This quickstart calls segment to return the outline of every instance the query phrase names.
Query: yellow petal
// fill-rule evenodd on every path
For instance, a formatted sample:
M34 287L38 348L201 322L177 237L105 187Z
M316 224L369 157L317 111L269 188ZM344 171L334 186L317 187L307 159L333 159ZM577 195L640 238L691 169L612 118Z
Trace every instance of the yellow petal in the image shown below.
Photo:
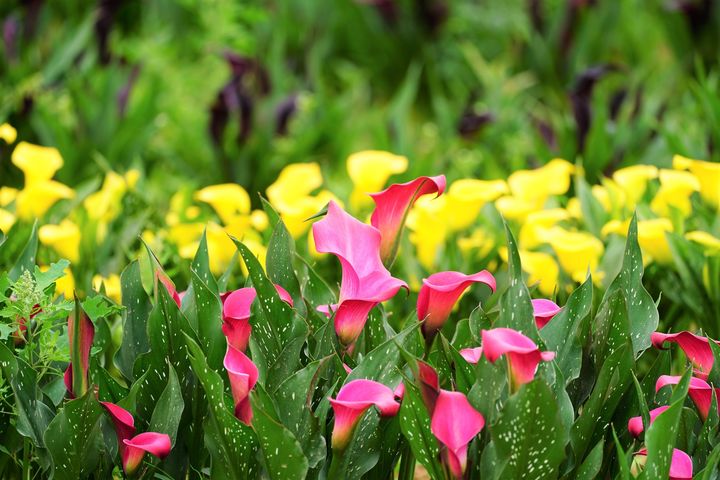
M673 232L673 227L672 222L665 218L658 218L656 219L642 220L638 222L638 241L642 250L644 255L646 255L652 260L658 263L665 264L672 263L672 254L666 236L666 232Z
M576 197L571 197L568 201L566 209L568 213L572 218L579 219L583 216L582 211L580 200Z
M716 252L720 252L720 239L712 235L707 232L701 231L694 231L686 233L685 237L689 240L695 242L703 246L708 250Z
M111 274L106 278L100 275L95 275L92 280L93 289L99 292L104 285L106 296L110 298L120 305L121 301L121 286L120 277L116 274Z
M553 256L544 252L536 252L524 250L519 251L521 259L522 268L528 275L528 279L527 283L531 286L537 284L540 292L544 295L549 296L553 294L558 283L559 272L559 268ZM507 262L508 256L506 247L501 247L499 252L502 259Z
M70 188L58 182L50 180L36 183L30 186L26 186L23 190L19 192L16 201L16 212L19 217L25 219L29 219L41 217L59 200L64 199L69 199L74 197L74 191Z
M529 214L542 208L542 202L530 201L520 198L512 196L505 196L497 199L495 205L498 210L505 218L522 222Z
M69 267L64 270L64 275L55 281L55 295L58 296L63 295L67 299L72 299L74 295L75 284L74 279L72 272ZM40 270L44 272L50 268L47 266L40 266Z
M565 209L559 208L554 208L529 213L520 230L519 240L521 248L528 249L534 248L546 242L547 234L547 230L562 221L570 218L569 214Z
M557 255L560 264L563 270L576 281L582 281L585 277L588 270L594 274L596 271L601 257L604 251L604 247L602 242L589 233L583 232L568 231L559 227L554 227L548 231L548 241Z
M383 190L388 180L391 175L405 172L409 163L406 157L397 155L384 151L369 150L354 153L347 158L347 170L350 178L354 185L354 189L351 198L351 206L356 209L364 205L372 204L372 200L367 194Z
M410 231L409 239L416 249L418 261L426 270L432 270L442 249L445 244L448 231L446 215L446 198L442 196L436 199L431 196L424 196L418 200L408 216L407 226Z
M631 209L643 195L646 189L648 181L657 177L658 173L657 167L652 165L635 165L617 170L613 175L613 179L620 187L626 195Z
M251 205L250 198L246 190L239 185L231 183L215 185L206 187L196 192L194 196L195 200L204 202L210 204L216 212L223 223L227 224L237 215L245 215L249 214Z
M41 226L38 232L39 239L42 244L52 248L62 257L67 259L72 263L76 263L79 258L80 231L77 225L68 219L64 219L59 225L54 225L50 224Z
M180 249L189 245L196 245L201 237L206 225L202 223L178 223L172 226L171 226L168 232L168 239ZM186 258L193 258L195 253L194 251L190 253L190 257L183 257Z
M287 209L292 209L294 202L308 196L315 190L321 186L323 181L320 166L314 163L299 163L287 165L280 173L275 182L267 188L266 193L269 201L281 214Z
M623 221L615 219L608 222L602 227L601 232L601 236L606 237L611 234L615 234L623 236L626 236L627 234L630 223L630 219L629 219Z
M253 210L250 216L250 222L253 228L259 232L263 232L268 228L269 224L269 220L267 214L262 210Z
M691 159L677 155L673 157L673 168L683 170L688 169L698 179L700 186L700 194L702 198L716 209L720 209L720 163L709 162L705 161Z
M332 192L323 190L313 197L308 196L297 199L292 206L288 206L282 211L281 216L290 234L295 238L299 237L309 229L312 223L306 220L310 217L318 213L331 199L341 204Z
M553 159L542 167L532 170L520 170L513 173L508 177L508 184L513 196L517 197L530 202L542 205L549 195L560 195L566 193L570 185L570 178L574 170L574 166L565 160L559 159Z
M16 129L7 123L3 123L0 127L0 139L4 140L8 144L14 143L17 137L17 133Z
M8 205L13 202L16 198L18 194L18 190L14 188L10 187L0 187L0 207L4 207Z
M63 160L59 152L56 148L39 146L25 142L20 142L13 151L11 160L14 165L24 172L25 180L25 184L26 188L33 185L50 180L54 175L63 165Z
M6 234L10 229L16 221L16 217L10 212L6 210L0 208L0 231Z
M448 207L447 208L449 226L453 230L462 230L470 226L475 222L482 207L487 203L495 200L502 195L508 193L508 187L506 182L502 180L493 180L489 181L473 179L462 179L456 181L451 184L446 195Z
M700 191L700 183L694 175L688 172L664 169L659 174L661 185L651 203L651 207L658 215L665 216L669 216L672 208L678 209L682 214L687 215L691 213L691 204L690 197L694 191Z
M484 258L491 254L495 247L495 239L485 231L479 228L474 230L470 236L458 239L457 243L460 250L464 255L469 256L473 253L476 258Z

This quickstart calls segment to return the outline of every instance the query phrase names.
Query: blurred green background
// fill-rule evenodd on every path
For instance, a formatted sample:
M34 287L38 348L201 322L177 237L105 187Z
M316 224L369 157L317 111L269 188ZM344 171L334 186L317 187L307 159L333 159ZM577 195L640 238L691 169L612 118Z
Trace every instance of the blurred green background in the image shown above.
M252 192L263 191L286 163L317 160L329 181L347 185L344 160L350 152L365 149L386 149L411 159L408 175L447 173L450 180L461 177L502 178L515 169L542 164L555 156L582 161L591 182L604 172L639 162L669 166L673 152L704 159L716 158L720 137L720 98L718 94L718 47L720 43L720 6L711 0L456 0L325 0L299 1L169 0L2 1L0 7L3 33L0 68L0 119L17 127L19 139L59 148L66 162L57 179L74 186L110 168L121 171L135 165L150 178L148 194L161 200L179 186L236 181ZM23 179L6 154L0 156L0 178L4 185L21 185Z

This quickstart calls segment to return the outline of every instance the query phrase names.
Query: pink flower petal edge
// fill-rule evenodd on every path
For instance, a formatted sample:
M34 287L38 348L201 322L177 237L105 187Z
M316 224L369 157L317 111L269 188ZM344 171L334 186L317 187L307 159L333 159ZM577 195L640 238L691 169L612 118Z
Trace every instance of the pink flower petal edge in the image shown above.
M424 321L422 328L424 335L432 335L443 326L460 296L473 283L482 283L488 286L494 292L496 288L495 278L488 271L484 270L475 274L469 275L454 271L439 272L431 275L425 279L419 293L417 303L417 312L418 320Z
M542 329L556 314L560 312L562 308L552 301L547 299L532 299L532 303L535 321L538 329Z
M334 399L329 399L335 415L335 420L332 435L332 443L333 449L344 449L347 445L358 422L367 409L374 405L382 416L395 416L401 405L395 400L395 394L392 389L378 382L370 380L358 379L345 384L340 390Z
M651 336L652 343L655 348L662 349L665 342L669 342L678 344L688 358L697 369L696 375L706 378L712 368L714 361L714 357L709 343L709 339L705 337L699 336L687 331L683 331L672 334L666 334L658 332L654 332Z
M644 427L641 415L636 417L632 417L628 422L628 431L633 437L637 437L644 431ZM669 408L669 406L661 406L650 411L650 424L652 424L657 416Z
M669 480L692 480L693 474L693 466L691 457L681 450L677 449L673 449L669 475ZM647 449L643 448L634 455L643 456L647 456Z
M431 431L436 437L447 449L444 458L451 472L455 478L462 478L467 466L467 450L469 442L483 429L485 422L484 417L471 406L464 393L440 390L431 419Z
M459 351L460 355L469 363L474 364L478 363L482 355L482 347L476 347L474 348L466 348Z
M711 406L712 400L712 387L706 381L695 377L691 377L688 394L696 406L700 415L703 420L707 419ZM682 377L679 376L661 375L656 382L656 392L668 385L674 385L678 384ZM716 396L720 396L720 389L716 389Z
M171 448L171 438L166 434L151 432L146 432L137 435L131 439L122 440L125 446L123 457L123 467L126 474L131 475L139 467L146 452L162 459L169 455Z
M500 356L507 356L513 388L517 389L521 385L532 381L537 371L538 366L541 361L551 361L555 356L554 352L540 351L537 345L529 338L517 331L509 328L497 328L482 331L482 341L483 353L490 363L495 363Z
M446 185L446 179L444 175L430 177L422 176L409 182L392 185L383 191L370 194L376 205L371 217L371 224L380 231L382 238L380 249L381 258L385 264L391 264L397 251L400 236L404 226L408 211L420 196L436 193L438 197L444 192Z
M75 396L81 395L88 389L88 375L90 351L94 340L95 329L93 323L84 312L80 312L80 357L81 370L83 375L82 380L82 392L75 392L73 386L73 374L72 369L74 365L70 362L64 374L64 382L70 397L75 399ZM68 318L68 339L71 353L73 351L75 342L74 333L75 314L71 313Z
M224 365L229 377L235 408L234 412L236 417L244 423L250 426L253 415L249 395L256 383L259 375L257 367L243 352L228 344L227 350L224 359Z

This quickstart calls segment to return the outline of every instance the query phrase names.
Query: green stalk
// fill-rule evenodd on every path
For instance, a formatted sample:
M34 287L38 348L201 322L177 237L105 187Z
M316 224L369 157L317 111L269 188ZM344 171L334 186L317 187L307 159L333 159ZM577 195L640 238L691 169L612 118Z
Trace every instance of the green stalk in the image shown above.
M398 480L412 480L414 475L415 467L415 458L410 448L408 443L406 442L403 448L399 471Z
M31 445L28 438L24 438L23 445L23 467L22 480L30 480L31 476L30 468L31 458Z
M333 449L333 454L331 464L328 471L327 479L338 479L343 478L343 471L344 457L345 449L339 450Z

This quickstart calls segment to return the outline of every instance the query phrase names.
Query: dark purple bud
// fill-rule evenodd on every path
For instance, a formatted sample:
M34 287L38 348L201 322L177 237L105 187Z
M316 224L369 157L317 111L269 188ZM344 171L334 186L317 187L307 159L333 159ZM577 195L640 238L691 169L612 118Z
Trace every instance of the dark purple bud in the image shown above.
M459 121L457 129L459 134L466 138L470 138L474 136L485 126L495 121L495 116L490 112L477 113L469 109L464 112Z
M275 113L276 123L276 134L283 136L287 134L287 133L290 120L297 109L297 95L293 94L281 102L276 109Z
M15 62L17 59L17 36L19 28L19 22L15 16L10 16L3 22L3 39L5 51L5 55L9 62Z
M613 121L615 121L619 115L620 109L626 98L628 92L624 87L615 91L612 95L609 102L609 118Z
M446 0L417 0L417 13L420 20L430 33L436 33L445 22L449 15L449 6Z
M239 101L239 123L240 121L237 143L241 146L245 143L251 132L252 128L252 120L254 109L253 99L248 94L241 92L238 97Z
M618 69L612 65L601 65L588 68L579 75L570 94L571 101L576 124L576 139L578 152L583 152L585 144L586 137L591 127L592 116L591 107L591 102L592 92L596 83L608 72Z
M544 141L549 148L554 151L558 151L558 148L556 136L552 127L547 121L538 118L532 117L531 119L533 124Z
M109 49L109 38L117 11L121 4L120 0L98 0L97 18L95 25L95 32L97 39L100 62L104 65L109 64L111 57L111 53Z

